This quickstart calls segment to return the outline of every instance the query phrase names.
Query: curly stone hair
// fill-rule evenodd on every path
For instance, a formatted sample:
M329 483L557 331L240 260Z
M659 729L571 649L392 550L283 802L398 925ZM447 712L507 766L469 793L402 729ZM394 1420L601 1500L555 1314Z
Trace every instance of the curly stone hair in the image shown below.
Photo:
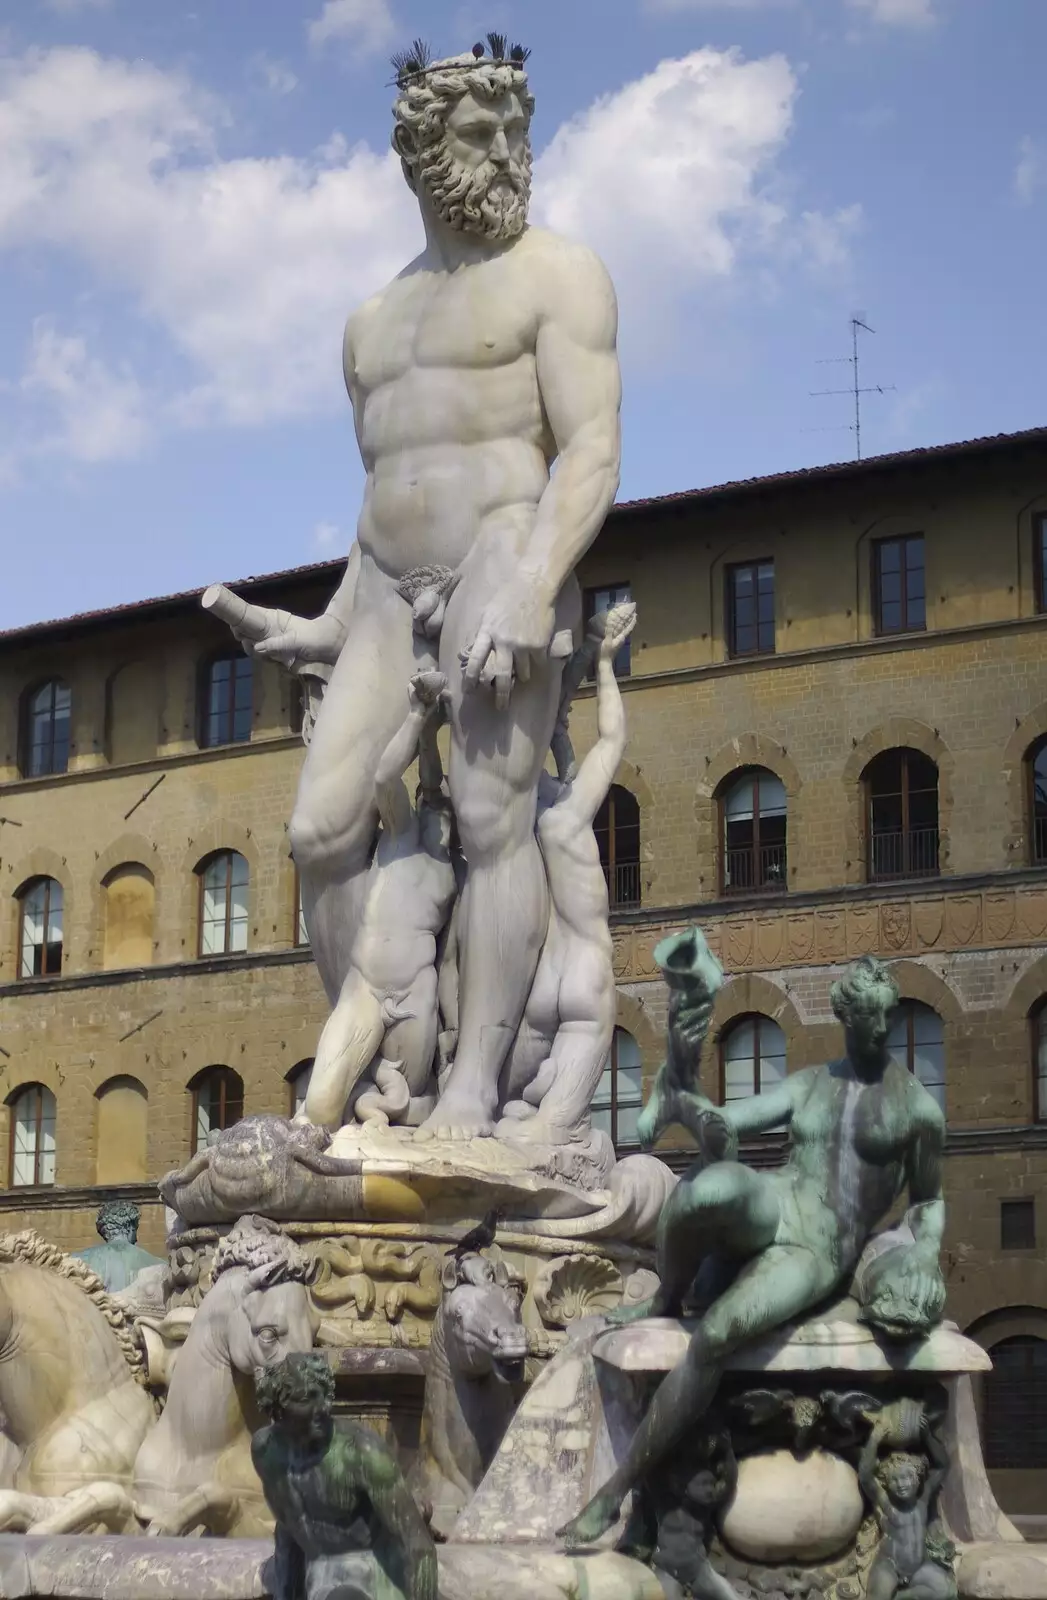
M140 1209L134 1202L123 1200L103 1202L96 1215L96 1232L107 1242L116 1237L129 1236L132 1243L136 1242L140 1218Z
M866 1010L878 1004L887 1014L897 1006L900 992L888 966L871 955L864 955L849 966L844 976L833 984L830 991L830 1003L837 1018L846 1025L847 1018L855 1009Z
M316 1352L291 1353L273 1367L261 1372L256 1379L256 1397L263 1414L278 1420L283 1409L290 1404L301 1405L316 1400L324 1411L330 1411L334 1401L335 1387L334 1376L324 1356Z
M929 1469L927 1460L922 1454L906 1451L894 1451L885 1456L878 1465L877 1474L882 1484L886 1487L886 1481L891 1472L905 1465L909 1465L916 1471L921 1484L925 1481Z
M216 1248L211 1281L216 1282L223 1273L235 1267L245 1267L258 1282L300 1281L308 1284L314 1271L314 1264L310 1257L271 1220L249 1213L238 1221Z

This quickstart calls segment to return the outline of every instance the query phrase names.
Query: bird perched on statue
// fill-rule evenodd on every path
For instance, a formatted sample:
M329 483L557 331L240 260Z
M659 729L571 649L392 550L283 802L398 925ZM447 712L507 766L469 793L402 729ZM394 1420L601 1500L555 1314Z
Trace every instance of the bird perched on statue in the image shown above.
M461 1260L464 1256L480 1253L494 1243L498 1224L503 1213L499 1207L489 1210L480 1223L465 1234L455 1245L453 1253L455 1260Z

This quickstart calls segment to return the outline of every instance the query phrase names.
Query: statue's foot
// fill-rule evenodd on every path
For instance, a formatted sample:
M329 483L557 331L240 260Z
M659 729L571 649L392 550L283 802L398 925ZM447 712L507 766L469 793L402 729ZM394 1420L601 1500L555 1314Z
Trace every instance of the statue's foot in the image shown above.
M461 1142L477 1137L491 1136L495 1130L494 1119L485 1114L482 1106L477 1099L470 1100L458 1095L441 1097L430 1115L421 1125L418 1133L442 1140Z
M636 1321L651 1317L666 1315L664 1308L660 1306L657 1295L631 1305L620 1304L607 1313L607 1320L611 1325L626 1326Z
M567 1551L593 1545L617 1520L620 1508L613 1496L601 1492L596 1495L578 1515L557 1532L557 1538Z
M570 1142L573 1130L542 1119L540 1115L533 1115L527 1118L508 1116L503 1116L495 1130L499 1137L514 1141L551 1146L559 1146Z

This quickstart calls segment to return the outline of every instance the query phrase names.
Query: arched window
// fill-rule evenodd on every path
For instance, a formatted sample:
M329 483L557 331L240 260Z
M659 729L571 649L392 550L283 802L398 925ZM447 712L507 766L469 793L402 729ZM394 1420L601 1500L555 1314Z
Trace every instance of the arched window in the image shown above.
M31 1084L18 1089L8 1099L10 1120L9 1183L11 1187L49 1186L55 1183L56 1130L56 1103L52 1091L40 1084Z
M313 1065L313 1058L307 1058L297 1063L286 1076L289 1090L289 1116L294 1117L303 1112Z
M144 1086L134 1077L122 1075L110 1078L96 1090L97 1109L96 1185L108 1185L146 1181L149 1177L146 1150L148 1095Z
M244 1107L244 1087L242 1078L232 1069L225 1066L210 1066L196 1075L189 1085L192 1096L192 1149L194 1154L208 1145L209 1136L232 1126L242 1118Z
M615 1027L608 1061L590 1107L591 1124L593 1128L607 1133L617 1149L637 1145L637 1125L642 1106L642 1060L639 1046L633 1035L623 1028Z
M593 826L608 887L609 903L612 910L639 907L641 900L640 865L640 816L638 801L627 789L615 783L596 814Z
M251 658L241 653L228 653L209 659L202 668L199 717L199 742L202 747L209 748L235 742L250 741L253 707L253 666Z
M247 950L249 869L245 857L234 851L221 851L211 856L198 871L200 887L199 912L199 956L230 954Z
M780 1026L770 1017L756 1013L736 1019L724 1029L720 1037L721 1088L723 1103L769 1091L778 1086L786 1076L786 1038Z
M26 694L24 703L21 771L23 776L32 777L63 773L67 770L70 744L71 694L69 686L55 678Z
M1032 1051L1033 1105L1034 1118L1038 1121L1047 1121L1047 996L1043 996L1036 1004L1030 1014L1030 1024Z
M107 682L105 720L107 757L114 766L153 759L158 751L160 687L156 664L145 659L126 662L114 671Z
M63 953L63 886L55 879L43 877L34 880L20 893L20 956L19 977L24 978L52 976L61 973Z
M946 1106L946 1075L942 1018L930 1007L915 1000L902 1000L892 1015L886 1046L900 1063L916 1075L944 1113Z
M870 881L936 875L939 871L939 834L938 769L934 762L915 749L897 748L882 752L868 765L863 776L866 794L867 834L867 872Z
M722 887L725 894L781 890L787 888L786 836L787 818L786 792L781 779L767 769L751 768L732 776L721 795Z
M1047 1469L1047 1341L1029 1334L1004 1339L991 1347L992 1371L984 1374L982 1414L985 1464L988 1469Z
M104 928L103 969L108 970L149 965L153 958L153 933L155 898L154 878L148 869L138 863L125 863L113 869L103 880L104 906Z
M1039 740L1026 755L1027 799L1029 813L1029 826L1030 858L1033 865L1047 865L1047 738Z

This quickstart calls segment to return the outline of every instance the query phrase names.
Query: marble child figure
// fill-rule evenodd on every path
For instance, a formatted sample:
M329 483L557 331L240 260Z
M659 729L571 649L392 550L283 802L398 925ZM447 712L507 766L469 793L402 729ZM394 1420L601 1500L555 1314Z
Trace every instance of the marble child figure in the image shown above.
M460 984L457 1050L429 1124L436 1133L490 1132L497 1116L499 1077L524 1009L546 933L549 895L535 828L538 784L557 718L562 670L581 613L574 569L604 521L618 484L620 380L616 352L616 301L607 273L588 249L527 225L532 108L522 50L491 34L488 49L433 62L422 47L398 61L393 141L425 229L420 256L349 318L344 340L344 372L366 477L363 505L345 579L322 616L310 620L273 612L242 638L248 650L288 665L321 664L331 674L309 743L290 831L312 948L332 1004L342 995L365 910L377 814L373 775L402 718L402 685L431 658L439 609L439 667L448 679L449 787L467 870L456 921ZM419 619L400 585L408 574L426 567L454 572L432 617Z
M382 824L367 880L367 893L339 997L321 1036L304 1106L304 1117L313 1124L339 1124L353 1088L373 1062L373 1084L358 1098L357 1115L399 1121L424 1094L431 1072L437 1041L437 946L456 894L456 879L452 855L452 817L442 786L442 768L435 735L447 682L438 671L414 673L408 688L409 712L379 761L373 789ZM420 778L417 801L413 806L402 775L418 755Z
M716 1393L725 1358L745 1342L792 1321L849 1284L867 1241L907 1188L910 1244L892 1251L890 1265L877 1279L876 1294L890 1304L890 1332L925 1333L940 1319L946 1294L938 1257L945 1217L940 1178L945 1129L942 1112L918 1079L892 1057L887 1047L888 1023L899 992L886 966L863 956L831 990L832 1007L845 1029L846 1054L830 1064L788 1075L775 1089L715 1108L698 1089L697 1061L722 973L697 929L665 939L654 953L670 987L670 1046L639 1128L645 1143L670 1119L691 1127L705 1153L672 1193L660 1218L658 1244L659 1289L650 1303L611 1315L618 1321L645 1315L679 1315L702 1267L728 1281L701 1316L684 1357L660 1385L624 1459L601 1490L561 1534L571 1546L593 1541L614 1522L626 1493L647 1478L703 1416ZM783 1125L788 1126L788 1155L782 1170L760 1173L733 1159L737 1138ZM874 1304L865 1306L866 1320L876 1321Z
M507 1063L504 1085L504 1126L514 1137L529 1136L554 1144L568 1141L584 1119L610 1051L616 1015L616 991L608 916L607 886L592 823L612 784L625 747L625 717L613 660L635 627L636 607L630 601L592 618L585 643L567 668L556 737L552 740L558 778L543 772L539 785L537 831L550 892L549 928L521 1025ZM598 741L577 766L567 732L569 699L596 660Z
M272 1420L253 1436L252 1458L276 1523L272 1592L275 1600L338 1600L367 1595L376 1600L437 1600L437 1563L434 1545L396 1462L379 1439L366 1428L332 1417L334 1378L326 1359L320 1354L294 1354L258 1378L256 1392L259 1406Z

